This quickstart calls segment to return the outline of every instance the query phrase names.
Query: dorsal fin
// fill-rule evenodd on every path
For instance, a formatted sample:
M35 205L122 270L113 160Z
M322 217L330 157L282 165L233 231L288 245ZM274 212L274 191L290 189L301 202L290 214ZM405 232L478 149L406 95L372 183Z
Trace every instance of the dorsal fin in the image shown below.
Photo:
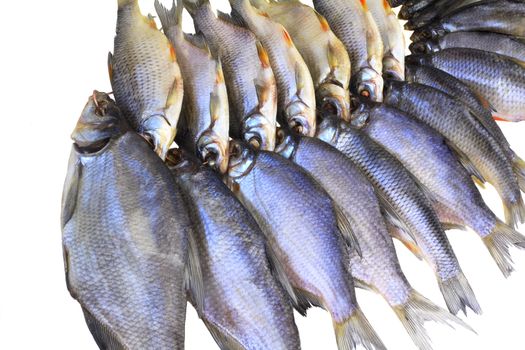
M207 51L211 56L211 53L204 36L201 34L191 34L185 33L183 37L193 45L201 49Z
M330 27L325 17L321 15L321 14L314 10L314 12L318 18L321 26L321 29L325 32L326 32L330 31Z
M231 15L221 11L217 10L217 17L220 19L233 25L241 27L246 28L245 24L243 20L238 18L241 16L236 16L235 18Z
M287 31L282 25L282 35L284 40L288 47L292 47L293 46L293 42L291 37Z

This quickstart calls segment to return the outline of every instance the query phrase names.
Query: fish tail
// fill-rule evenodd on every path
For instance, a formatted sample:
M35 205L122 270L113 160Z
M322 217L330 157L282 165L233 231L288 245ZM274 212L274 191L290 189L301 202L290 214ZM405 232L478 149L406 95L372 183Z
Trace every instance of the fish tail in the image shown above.
M468 307L477 314L481 314L482 311L474 293L469 283L463 273L461 271L457 276L444 280L439 279L439 287L450 312L455 315L456 315L461 309L466 316L466 308Z
M201 7L207 4L209 4L209 0L182 0L182 2L187 11L192 15Z
M121 8L130 5L138 6L138 0L117 0L118 2L118 7Z
M161 4L159 0L155 0L154 5L157 14L161 23L162 27L165 33L169 28L176 26L180 28L182 27L182 15L184 7L181 0L177 0L177 4L173 1L171 9L168 10L165 6Z
M348 319L340 323L334 321L334 329L339 350L354 350L358 344L359 345L368 350L386 350L385 346L368 321L360 309L358 307Z
M417 292L412 291L407 302L405 304L393 307L393 309L409 335L413 341L420 350L428 350L432 349L431 345L431 341L424 327L425 321L432 321L445 324L451 327L455 324L462 326L469 330L474 331L469 325L459 318L438 306Z
M510 253L509 248L514 246L518 248L525 249L525 236L515 230L511 227L497 219L496 224L490 234L483 238L483 241L499 268L505 277L508 277L514 271L512 258Z
M518 224L525 222L525 205L522 198L520 194L516 201L503 200L504 212L505 221L509 226L513 227L517 227Z

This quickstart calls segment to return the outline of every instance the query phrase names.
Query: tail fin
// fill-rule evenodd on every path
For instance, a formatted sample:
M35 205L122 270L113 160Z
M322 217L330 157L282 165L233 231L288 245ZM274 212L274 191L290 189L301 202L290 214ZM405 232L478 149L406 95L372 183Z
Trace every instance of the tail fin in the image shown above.
M525 205L522 198L520 194L516 201L511 203L510 201L503 200L504 211L505 221L509 226L513 227L517 227L518 224L525 222Z
M182 0L182 2L187 11L192 15L196 14L195 13L200 7L206 5L204 4L209 4L209 0Z
M468 307L477 314L481 314L482 312L474 293L464 274L461 272L456 276L445 281L439 280L439 287L450 312L455 315L456 315L461 309L466 316L466 307Z
M155 0L154 5L157 14L161 23L163 31L166 32L170 28L176 26L182 29L182 15L184 7L181 0L177 0L177 4L173 1L172 7L169 11L164 5L161 4L159 0Z
M431 345L431 341L424 327L425 321L431 321L443 323L453 328L454 323L474 332L472 328L462 320L436 305L416 291L412 291L408 301L404 304L393 308L396 314L413 341L420 350L428 350L432 349Z
M354 350L358 344L368 350L386 350L386 348L360 309L356 309L350 317L341 323L334 322L334 329L339 350Z
M510 247L515 247L523 249L525 248L525 237L511 227L498 220L494 228L490 234L483 238L484 243L501 271L506 278L515 270L512 265L513 263L509 250Z

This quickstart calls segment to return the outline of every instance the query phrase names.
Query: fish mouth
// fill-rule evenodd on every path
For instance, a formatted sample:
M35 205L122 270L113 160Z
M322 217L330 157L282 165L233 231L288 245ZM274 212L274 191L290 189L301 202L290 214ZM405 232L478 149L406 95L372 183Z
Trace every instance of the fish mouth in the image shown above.
M349 103L349 95L347 90L337 84L328 83L326 84L322 84L318 89L318 108L320 113L324 115L325 114L334 115L341 119L348 121L350 120Z
M316 124L316 116L314 111L305 103L301 101L295 101L289 105L286 109L287 123L289 128L295 132L301 135L306 136L314 136L315 132Z
M429 41L421 41L419 42L414 42L409 45L409 49L411 53L416 54L424 54L429 53L434 51L432 43Z
M365 67L358 72L355 77L355 91L357 95L364 99L369 100L376 102L382 102L383 98L383 87L384 83L382 75L377 72L373 69L369 67Z
M384 79L395 80L404 81L404 71L403 66L395 57L390 56L383 59L383 75Z
M243 123L242 131L243 139L255 149L260 149L266 151L273 151L275 147L275 123L273 123L260 113L255 113L248 116Z
M175 130L163 114L154 114L143 120L140 127L140 133L153 147L156 154L163 160L165 160L168 151L175 137Z
M229 159L228 150L228 142L223 142L214 134L204 134L199 138L198 145L198 150L202 160L211 167L217 171L221 174L225 174L228 169L228 163Z
M234 140L229 143L229 160L227 170L227 182L230 189L234 183L238 183L241 178L250 172L254 165L255 155L254 151L249 147L241 141Z
M278 128L276 136L276 145L275 152L286 158L291 159L294 155L297 144L297 142L293 136L288 132L287 132L282 128Z
M352 98L352 103L354 107L352 110L352 116L351 125L357 128L361 128L365 126L369 121L370 115L370 111L369 107L366 102L362 103L356 98Z

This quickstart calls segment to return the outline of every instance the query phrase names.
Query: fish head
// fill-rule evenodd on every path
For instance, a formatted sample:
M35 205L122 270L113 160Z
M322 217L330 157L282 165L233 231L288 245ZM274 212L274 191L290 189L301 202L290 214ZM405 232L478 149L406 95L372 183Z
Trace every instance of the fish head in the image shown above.
M304 102L300 100L296 100L288 105L285 110L286 120L287 126L295 132L302 135L308 136L312 136L315 134L316 124L316 114L314 110Z
M370 118L370 112L372 105L371 101L362 100L357 97L352 97L352 113L351 120L350 124L357 128L361 128L365 126L368 122Z
M401 83L403 82L392 80L387 80L385 83L384 92L383 90L384 98L384 102L388 104L396 105L397 104L402 93L402 89L405 82Z
M362 98L372 100L370 101L382 102L383 95L382 93L384 81L383 83L383 76L373 69L369 67L365 67L352 77L353 82L352 86L354 86L354 92Z
M178 175L181 175L189 173L194 173L198 171L200 163L195 157L188 152L179 148L172 148L167 151L165 162L166 166L174 173Z
M229 154L230 154L227 173L227 180L226 182L228 186L233 192L237 192L239 184L246 175L249 174L255 163L255 151L246 143L236 140L231 140L229 147Z
M94 91L85 106L71 136L78 151L85 153L93 153L103 148L109 141L112 138L123 133L129 129L116 103L112 100L108 94L102 92Z
M413 54L405 57L405 65L429 65L431 62L431 57L430 55L420 54Z
M276 127L275 123L262 114L257 112L255 112L246 118L243 122L242 133L244 140L248 143L255 149L273 151L275 147L275 139Z
M287 130L283 128L278 128L276 136L276 145L275 152L288 159L292 158L298 144L299 136L293 134Z
M320 84L316 91L317 97L317 103L319 111L323 114L328 114L335 115L339 118L349 122L350 118L349 91L338 84L330 82Z
M316 132L316 137L321 140L330 144L336 144L339 132L339 125L343 121L333 116L328 116L323 118L318 125Z
M200 136L197 142L197 151L203 161L211 167L222 174L226 173L228 166L228 138L221 137L212 130L208 129Z
M433 24L435 25L420 28L414 31L410 38L412 42L416 42L423 41L431 39L435 39L441 36L445 35L446 32L441 25L437 24Z
M155 151L163 161L165 159L166 155L175 137L175 130L163 114L151 114L146 117L140 119L142 120L139 128L139 133L153 146Z
M410 44L409 47L410 51L414 54L422 54L435 52L439 50L439 45L437 41L435 40L424 40L426 41L415 42Z

